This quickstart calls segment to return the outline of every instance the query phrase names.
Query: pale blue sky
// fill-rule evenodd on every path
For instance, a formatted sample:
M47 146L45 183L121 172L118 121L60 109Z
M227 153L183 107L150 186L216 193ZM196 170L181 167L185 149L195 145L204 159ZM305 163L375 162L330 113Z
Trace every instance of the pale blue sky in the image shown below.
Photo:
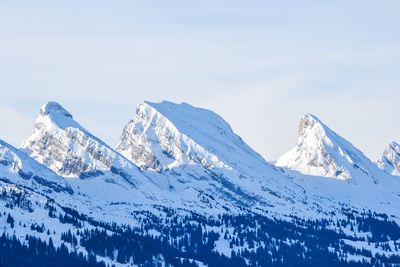
M164 99L209 108L222 115L245 140L269 160L275 159L292 147L296 140L298 120L304 112L314 113L335 130L351 141L374 160L391 140L400 141L399 111L400 87L400 1L327 1L119 1L15 1L1 0L0 7L0 138L18 146L29 133L40 106L48 100L55 100L64 105L81 124L112 145L116 144L123 126L134 114L136 105L142 100L159 101Z

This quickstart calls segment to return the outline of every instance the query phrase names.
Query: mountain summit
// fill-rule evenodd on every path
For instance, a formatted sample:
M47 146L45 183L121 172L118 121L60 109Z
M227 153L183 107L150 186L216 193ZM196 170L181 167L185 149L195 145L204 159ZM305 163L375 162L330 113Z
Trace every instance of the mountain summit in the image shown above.
M64 116L73 119L72 115L58 103L57 102L49 101L41 107L40 112L41 115L44 116L48 115L55 116Z
M245 143L238 135L234 133L230 125L217 114L209 110L195 107L185 103L177 104L166 101L159 103L153 103L145 101L137 107L135 116L123 129L120 141L115 149L146 172L158 173L169 178L170 188L191 188L199 192L206 192L215 196L245 203L250 206L254 203L273 203L277 205L283 199L282 195L299 200L304 197L304 192L285 175L267 162L256 152Z
M138 173L137 167L96 137L74 120L70 112L69 112L59 104L55 102L48 102L41 107L39 115L34 124L34 129L28 138L22 145L22 149L28 154L39 162L50 168L58 174L65 177L79 177L83 178L91 176L97 176L107 172L113 172L121 176L126 180L130 180L124 169L129 169L129 172Z
M298 139L296 146L280 158L276 163L277 166L295 170L303 174L327 177L355 182L359 182L358 177L363 179L367 176L377 183L380 171L376 167L362 152L345 139L337 134L322 122L315 115L307 114L302 117L300 122Z
M247 145L243 141L239 136L235 134L229 124L218 115L208 110L194 107L186 103L178 104L166 101L159 103L153 103L144 101L137 108L135 118L129 122L123 131L120 142L117 146L117 150L142 168L156 170L168 169L184 165L202 165L205 169L218 168L228 169L236 165L238 160L243 164L267 164L264 159Z
M216 123L217 116L204 110L195 109L187 104L176 104L164 101L158 104L147 102L141 103L137 108L135 118L124 128L120 143L116 146L118 151L143 169L149 169L157 171L165 170L184 165L189 165L200 164L207 168L220 167L227 167L215 154L209 151L204 147L204 143L211 140L211 132L205 134L207 130L216 130L212 123ZM204 142L200 143L192 138L189 134L196 134ZM184 119L190 116L190 120ZM189 120L192 124L187 124Z
M384 151L382 156L377 160L377 163L378 167L387 173L396 176L400 176L400 145L396 142L392 142Z

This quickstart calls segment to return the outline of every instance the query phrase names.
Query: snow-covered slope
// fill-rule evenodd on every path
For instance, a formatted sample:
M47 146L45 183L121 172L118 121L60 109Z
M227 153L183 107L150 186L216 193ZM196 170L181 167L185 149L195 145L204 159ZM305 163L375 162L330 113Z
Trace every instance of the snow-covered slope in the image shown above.
M199 164L208 169L217 168L229 169L238 163L252 167L256 164L266 165L264 159L243 142L241 138L234 133L229 125L218 115L208 110L197 108L185 103L177 104L165 101L161 103L142 102L137 108L136 116L124 129L117 150L142 168L156 170L169 169L185 165L192 165Z
M42 107L32 133L22 146L24 151L39 162L65 177L78 177L82 179L68 179L70 185L77 194L76 209L98 210L98 214L109 214L129 217L129 210L133 208L141 210L156 205L162 205L170 208L185 209L200 213L210 212L239 211L244 207L262 207L267 203L271 206L287 206L288 199L302 199L304 193L292 183L290 179L265 162L260 156L241 141L224 121L210 111L191 109L200 113L186 118L189 123L197 116L198 121L191 125L180 124L196 136L206 135L199 143L186 134L181 133L171 121L154 109L146 110L146 115L151 115L153 120L140 122L147 125L146 140L155 140L144 148L135 142L131 143L129 149L139 151L139 157L149 151L164 165L158 169L141 171L135 164L94 136L73 119L72 115L58 103L50 102ZM226 131L229 138L213 137L212 127ZM185 105L187 114L190 114L189 105ZM171 162L165 163L167 154ZM157 139L152 139L152 130ZM79 205L80 200L84 201L85 205ZM197 122L199 128L193 128ZM137 164L136 158L130 158ZM203 125L198 124L204 119ZM159 143L157 138L164 141ZM218 158L224 158L225 162Z
M171 188L190 187L194 190L213 195L225 194L227 202L241 199L240 203L249 205L254 202L267 203L272 206L277 205L287 205L288 198L292 201L301 201L304 196L303 191L286 176L264 160L261 156L247 145L220 116L209 110L194 107L186 103L178 104L165 101L160 103L143 102L137 107L135 116L123 130L120 142L115 149L147 172L162 175L167 178Z
M68 179L70 186L78 194L73 205L78 209L87 211L99 210L95 215L108 214L112 217L124 216L129 219L129 206L139 210L158 205L171 208L188 210L199 213L239 212L243 208L259 212L272 211L282 214L302 214L306 209L315 210L325 204L335 210L339 208L332 203L346 199L354 193L349 191L336 197L324 183L318 191L314 191L315 183L306 184L299 179L283 173L280 168L271 165L245 143L221 117L211 111L194 107L188 104L176 104L169 102L156 103L144 102L137 107L136 115L123 130L120 141L115 151L75 121L70 113L57 103L50 102L42 107L33 132L24 144L23 149L39 162L65 177L78 177L82 179ZM290 164L284 165L281 158L277 165L297 170L305 174L338 178L360 184L363 180L372 185L382 179L382 172L356 148L335 133L312 115L307 115L302 119L298 145L286 156ZM323 204L317 199L331 194L331 202ZM380 190L379 197L385 194L385 189ZM79 205L82 200L85 204Z
M30 188L40 192L46 192L47 194L53 191L58 192L65 192L69 194L73 193L72 189L64 179L49 169L34 160L21 151L0 139L0 179L2 179L21 186Z
M136 234L147 246L143 252L169 244L177 247L169 251L181 251L185 254L200 253L195 257L212 265L216 258L204 256L204 248L229 256L240 251L233 260L261 253L260 259L277 252L279 256L290 247L303 258L323 256L323 260L332 251L333 262L354 257L364 261L374 257L375 253L397 255L397 243L400 236L396 222L400 222L400 180L379 169L358 149L330 129L314 116L306 114L301 121L297 146L279 160L276 167L268 163L242 140L222 118L211 111L184 104L143 102L138 106L135 117L123 130L120 141L115 150L97 138L73 119L72 115L59 104L50 102L42 107L32 133L23 145L23 149L32 157L0 140L0 228L10 234L15 233L18 239L24 240L28 233L47 240L51 237L57 247L65 242L72 251L90 252L86 239L89 230L107 230L89 242L97 247L97 257L108 251L108 263L120 262L121 266L132 265L130 254L123 257L115 246L119 244L121 252L134 243ZM70 230L79 237L76 243L65 240L63 233ZM342 242L351 242L358 251L344 247ZM3 215L7 213L15 219L15 225ZM178 254L168 257L174 260L178 258ZM393 245L388 252L388 240ZM116 239L107 239L112 233ZM134 248L133 253L142 253ZM320 248L327 250L321 254Z
M400 145L396 142L392 142L384 151L381 157L378 159L376 163L379 168L385 172L392 175L396 176L400 176Z
M363 153L349 142L337 134L323 123L315 116L306 113L300 121L299 134L296 146L276 161L276 166L278 166L298 171L303 174L327 177L350 181L357 183L367 181L377 183L382 173Z
M124 178L126 181L135 183L134 175L140 176L140 172L135 165L118 153L92 134L73 119L72 115L59 104L54 102L48 102L40 109L40 113L34 124L34 129L28 138L22 145L22 149L28 154L39 162L53 170L58 174L65 177L79 177L84 178L102 175L107 172L111 172Z

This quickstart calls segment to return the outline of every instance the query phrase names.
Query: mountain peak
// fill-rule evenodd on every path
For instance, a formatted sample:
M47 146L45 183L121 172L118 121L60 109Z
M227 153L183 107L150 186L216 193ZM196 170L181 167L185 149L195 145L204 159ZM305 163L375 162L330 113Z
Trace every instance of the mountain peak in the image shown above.
M134 118L123 128L120 140L116 147L117 151L133 162L143 170L155 175L166 175L169 185L178 188L184 187L202 191L208 188L216 195L238 198L248 203L263 196L270 201L275 201L279 196L273 193L282 190L286 192L290 191L293 198L301 198L302 191L294 184L292 180L267 162L256 152L245 143L232 129L228 123L215 113L209 110L192 106L186 103L177 104L166 101L159 103L153 103L146 101L138 105Z
M147 101L143 101L139 106L139 107L144 105L153 109L157 112L171 120L175 124L178 126L182 126L188 118L202 123L203 124L213 124L214 126L223 127L225 130L232 131L232 129L228 123L220 116L214 112L210 110L204 108L196 107L192 105L185 102L177 103L165 100L158 103Z
M199 163L208 168L217 166L222 167L226 166L218 157L209 151L191 136L198 134L204 138L209 137L206 132L199 133L199 129L212 131L212 125L217 123L220 127L230 128L227 124L222 126L221 121L224 121L219 116L212 112L204 109L194 107L186 103L177 104L169 101L163 101L159 103L155 103L147 101L143 101L137 106L135 117L125 127L122 134L120 143L117 146L117 150L141 168L159 171L164 169L168 169L182 165ZM209 131L208 135L213 135Z
M65 129L69 127L81 129L83 131L87 131L80 125L74 119L71 113L65 109L62 105L58 103L53 101L49 101L44 104L40 109L39 115L35 121L35 125L44 125L49 128L54 128L54 127L58 128Z
M34 124L34 128L30 135L22 145L23 150L32 157L54 171L61 176L70 177L80 177L107 172L114 170L120 170L126 167L136 174L136 167L121 155L112 149L98 138L93 135L74 120L72 115L58 103L54 102L48 102L41 107L39 115Z
M144 101L137 107L135 118L124 128L120 142L117 146L118 151L144 169L160 170L188 164L200 164L207 168L226 168L235 163L230 161L233 153L244 162L257 162L261 164L266 164L265 160L242 141L240 137L235 134L229 124L217 114L209 110L192 106L186 103L177 104L169 101L155 103Z
M393 141L389 145L384 151L382 155L377 161L376 163L379 168L385 172L392 175L396 176L400 176L400 146L397 142Z
M141 103L152 107L155 109L160 111L170 109L180 109L184 108L189 109L196 109L205 111L209 111L210 113L214 113L213 112L208 110L196 107L193 106L188 103L185 102L177 103L171 101L165 100L162 101L157 103L158 102L153 102L145 100Z
M315 115L310 113L305 113L307 114L304 114L301 120L304 121L312 122L316 122L321 123L320 119Z
M316 116L312 114L308 113L307 113L302 116L302 117L299 124L299 136L300 136L307 133L305 132L309 130L317 131L320 133L320 137L326 134L326 130L328 127Z
M40 110L40 115L44 116L51 115L59 115L71 118L72 120L73 118L73 116L60 104L56 102L50 101L49 101L42 106Z
M300 121L299 134L296 146L280 158L276 163L277 166L295 170L308 175L329 177L344 180L349 180L361 176L371 176L375 182L375 174L379 171L369 159L359 150L348 141L336 133L323 123L319 118L314 115L309 114L305 114Z

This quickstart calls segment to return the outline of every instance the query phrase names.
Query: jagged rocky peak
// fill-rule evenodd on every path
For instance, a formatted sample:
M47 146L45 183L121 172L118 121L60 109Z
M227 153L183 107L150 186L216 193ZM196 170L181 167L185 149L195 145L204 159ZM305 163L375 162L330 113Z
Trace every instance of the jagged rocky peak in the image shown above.
M376 177L379 171L366 156L349 142L334 132L319 119L315 115L305 114L300 121L299 130L299 134L296 146L280 158L276 163L277 166L295 170L308 175L329 177L346 180L360 176L370 176L376 183Z
M223 199L232 201L244 205L249 205L258 201L265 203L280 203L280 194L287 194L294 199L301 199L304 193L286 176L276 168L267 163L263 158L243 142L243 141L221 117L212 111L195 107L185 103L178 104L166 101L159 103L153 103L145 101L138 105L135 116L123 129L120 140L115 149L144 170L146 175L152 176L154 174L148 172L158 172L162 175L155 174L154 176L166 178L171 188L185 188L201 192L206 192L214 197Z
M376 163L379 168L385 172L392 175L396 176L400 176L400 145L396 142L392 142L384 151L381 157L379 157Z
M241 138L234 133L228 123L223 120L220 116L211 111L205 109L194 107L186 103L177 104L166 101L155 103L144 101L137 107L135 117L125 127L122 133L120 141L116 149L126 157L142 168L160 171L183 165L201 165L207 169L218 168L230 169L232 165L237 165L238 161L250 164L266 164L263 158L244 143Z
M59 104L55 102L48 102L40 108L40 113L34 124L34 128L31 134L22 145L22 149L28 154L39 162L53 170L58 174L67 177L84 177L92 175L99 175L103 171L115 170L128 165L133 165L121 155L112 149L99 139L93 135L74 120L70 112L69 112Z
M72 115L58 103L56 102L49 101L41 107L40 111L40 115L42 116L53 115L53 116L56 115L68 117L72 119L73 119Z
M159 104L152 103L145 101L137 106L135 118L128 123L123 130L119 144L117 146L117 150L140 167L144 169L149 169L159 171L187 164L201 164L207 168L218 167L224 167L225 164L215 155L211 153L188 136L181 132L177 125L170 119L169 115L180 117L180 119L189 112L193 112L194 108L187 104L175 104L165 101ZM193 127L186 124L186 122L181 120L180 123L182 127ZM196 121L191 122L196 123Z
M326 126L315 116L311 114L306 114L300 119L297 144L293 149L279 159L276 163L277 166L285 167L299 171L305 174L330 177L335 177L341 179L346 179L350 178L349 172L342 167L338 165L327 150L329 147L333 147L333 144L327 135L326 130Z
M58 128L65 129L69 127L78 128L84 131L87 131L75 121L71 113L66 110L62 105L58 103L53 101L49 101L43 105L40 109L39 115L35 121L35 128L45 127L49 129L52 128Z
M324 126L320 120L314 115L310 114L305 114L301 119L300 121L298 134L300 135L298 136L302 136L306 134L307 134L306 130L312 129L316 134L318 131L318 136L322 137L325 135L325 131Z

